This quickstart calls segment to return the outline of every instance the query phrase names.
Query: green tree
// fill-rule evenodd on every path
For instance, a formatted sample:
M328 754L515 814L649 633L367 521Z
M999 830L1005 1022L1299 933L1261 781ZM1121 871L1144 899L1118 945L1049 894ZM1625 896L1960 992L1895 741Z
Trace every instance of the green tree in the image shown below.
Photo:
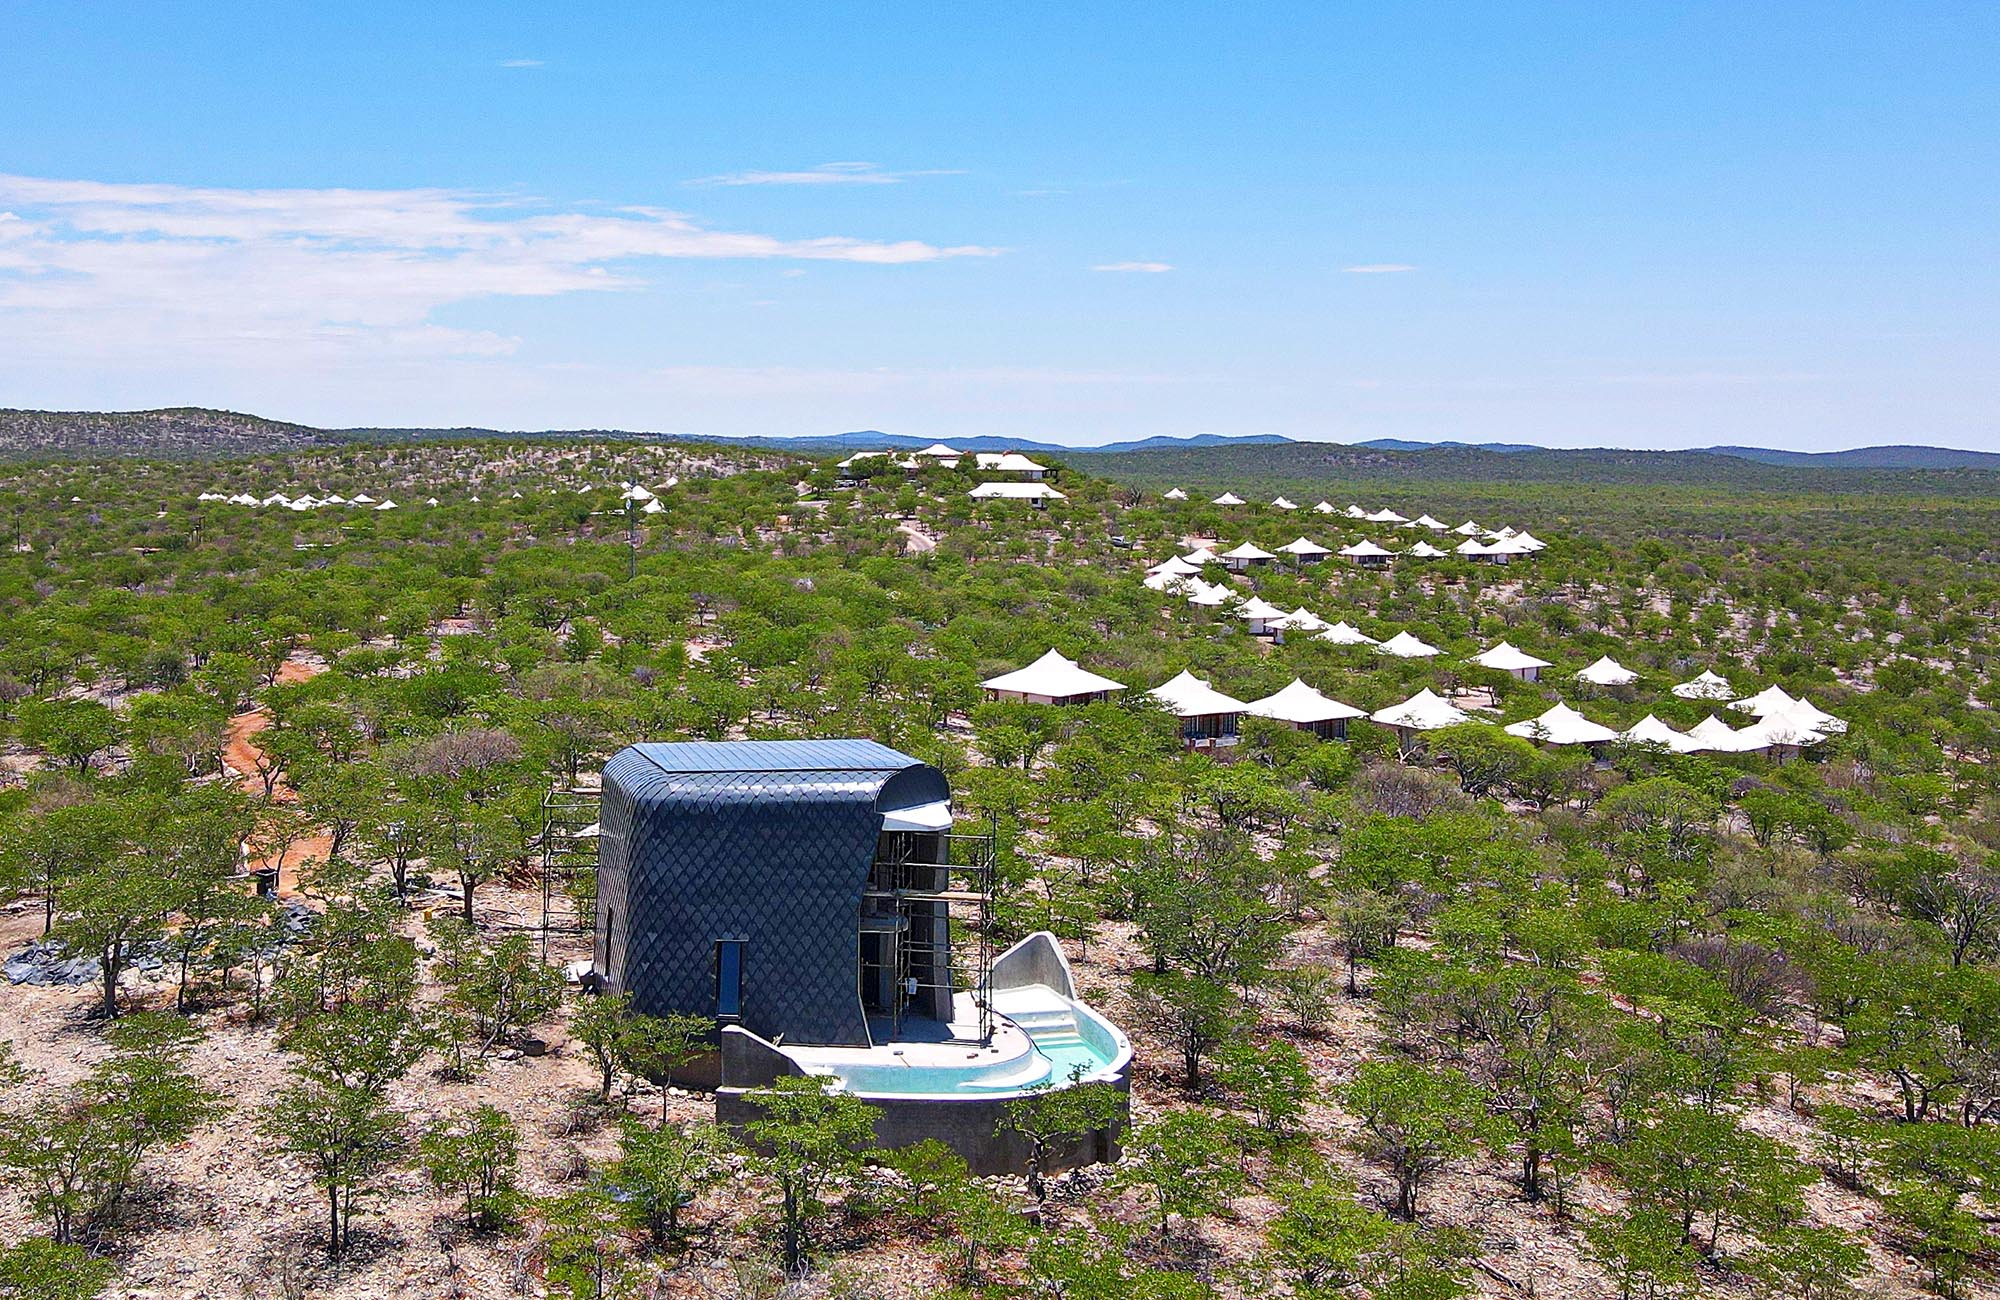
M1133 1129L1118 1176L1122 1185L1142 1189L1155 1206L1160 1234L1169 1235L1176 1216L1185 1224L1193 1224L1222 1211L1248 1181L1242 1158L1246 1135L1233 1119L1197 1108L1170 1111Z
M1339 1095L1344 1105L1361 1121L1362 1129L1355 1142L1359 1152L1388 1166L1397 1184L1393 1213L1404 1219L1417 1218L1419 1193L1426 1182L1439 1171L1471 1155L1490 1130L1484 1094L1461 1070L1398 1060L1365 1061Z
M1126 1112L1126 1099L1112 1084L1079 1082L1080 1070L1066 1086L1041 1085L1006 1105L995 1135L1015 1135L1027 1143L1027 1185L1039 1205L1047 1200L1047 1179L1063 1153L1064 1145L1118 1123Z
M780 1243L786 1270L794 1275L804 1269L817 1247L817 1230L827 1210L823 1197L830 1183L857 1170L873 1144L874 1108L852 1096L828 1091L822 1080L793 1075L746 1094L746 1100L759 1107L759 1115L744 1126L758 1154L752 1164L776 1185L780 1198Z
M627 1222L647 1232L657 1247L671 1245L680 1239L682 1211L728 1178L734 1145L722 1130L709 1123L676 1124L665 1121L656 1129L629 1115L621 1120L621 1154L605 1172L605 1183L616 1190L616 1199Z
M109 1284L115 1270L111 1261L94 1256L81 1247L44 1238L28 1238L0 1251L0 1300L95 1300Z
M469 1229L486 1232L506 1225L512 1217L517 1200L516 1183L519 1145L518 1133L510 1116L489 1104L482 1104L465 1116L423 1134L418 1143L418 1160L435 1186L459 1198Z
M382 1187L385 1174L401 1160L407 1148L403 1117L372 1091L306 1080L280 1089L259 1116L259 1130L276 1144L280 1152L299 1162L326 1199L326 1243L329 1253L338 1257L350 1243L353 1220L364 1202Z

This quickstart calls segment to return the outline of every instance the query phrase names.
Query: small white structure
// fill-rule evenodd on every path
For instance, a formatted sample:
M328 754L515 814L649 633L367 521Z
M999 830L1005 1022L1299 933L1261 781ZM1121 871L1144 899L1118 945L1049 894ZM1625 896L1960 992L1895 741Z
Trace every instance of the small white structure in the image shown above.
M1198 575L1201 571L1200 564L1180 556L1173 556L1148 568L1147 573L1156 575L1161 574L1178 577L1188 577Z
M1288 686L1271 695L1247 704L1246 711L1253 715L1287 723L1297 729L1310 732L1323 739L1345 739L1348 720L1367 716L1364 711L1326 696L1296 677Z
M1451 531L1456 534L1470 538L1476 538L1486 535L1486 530L1474 521L1468 520Z
M1194 606L1208 608L1218 608L1238 598L1233 588L1222 583L1210 584L1198 578L1185 579L1188 603Z
M1333 626L1313 612L1302 606L1295 609L1274 624L1281 631L1296 631L1309 633L1322 631Z
M1671 693L1680 698L1693 700L1726 701L1734 696L1735 690L1728 681L1711 670L1704 670L1701 674L1687 682L1671 687Z
M914 456L939 460L956 460L962 458L965 453L940 442L936 442L911 454Z
M1367 514L1363 517L1367 522L1396 524L1408 523L1408 519L1391 509L1385 507L1373 513Z
M641 508L641 514L652 515L663 513L665 508L661 500L655 497L647 500Z
M1211 504L1223 506L1236 506L1245 504L1244 500L1231 492L1226 492L1212 500Z
M1266 564L1276 558L1274 554L1247 541L1230 550L1222 553L1219 558L1226 568L1233 572L1244 572L1254 565Z
M1106 701L1112 692L1126 690L1123 684L1081 668L1077 663L1052 648L1041 657L1026 667L985 680L980 684L988 700L1058 705L1090 704Z
M1424 658L1433 657L1441 653L1437 647L1424 642L1406 631L1401 631L1386 641L1381 642L1378 647L1379 652L1401 658Z
M1538 681L1541 669L1552 666L1550 662L1528 654L1504 640L1472 657L1471 662L1493 670L1504 672L1523 681Z
M1368 518L1368 514L1357 505L1349 505L1343 512L1346 517L1357 520L1363 520Z
M1384 708L1369 715L1372 722L1392 728L1397 734L1400 747L1407 748L1416 734L1461 724L1471 720L1469 715L1425 688L1401 703Z
M433 496L426 499L426 506L435 507L440 504L439 499Z
M1490 555L1490 550L1487 544L1476 538L1469 538L1453 548L1456 554L1477 561L1483 561L1488 559Z
M1699 748L1699 743L1686 734L1676 731L1652 714L1648 715L1620 734L1619 738L1627 743L1657 745L1675 753L1689 753Z
M1312 507L1312 511L1317 514L1328 515L1338 513L1336 508L1327 501L1322 500Z
M836 468L843 471L852 470L865 460L884 458L890 455L888 451L859 451L836 463Z
M396 509L399 506L391 499L385 499L373 508L378 511L384 511Z
M1418 541L1405 552L1407 556L1427 559L1444 557L1450 553L1425 541Z
M1525 530L1508 539L1516 546L1530 553L1547 549L1547 543L1541 541Z
M1816 707L1808 698L1801 697L1795 706L1781 715L1788 720L1810 727L1826 735L1844 734L1849 729L1845 721Z
M1297 510L1297 505L1281 495L1271 500L1270 505L1274 508L1287 511Z
M1618 739L1618 732L1590 720L1563 703L1559 702L1537 718L1506 725L1503 729L1508 734L1553 746L1600 745Z
M1188 563L1199 566L1220 561L1220 557L1210 548L1206 546L1197 546L1182 558Z
M376 499L371 496L364 491L355 495L349 502L350 505L360 506L364 506L376 504Z
M1426 513L1413 520L1407 522L1403 527L1423 528L1438 532L1444 532L1448 531L1449 526Z
M972 498L979 500L1016 500L1030 502L1036 509L1046 509L1049 501L1066 499L1066 494L1044 483L1036 482L996 482L980 483L967 494Z
M1043 479L1047 468L1018 452L1009 451L1002 453L976 453L975 460L977 468L982 471L1024 474L1030 481Z
M1357 628L1343 620L1315 635L1315 639L1339 645L1356 645L1379 646L1380 642L1368 636Z
M1295 563L1302 564L1317 563L1333 552L1329 549L1302 536L1278 547L1279 553L1291 555Z
M1800 702L1775 685L1755 695L1731 702L1728 707L1733 710L1752 714L1760 718L1789 711Z
M1187 493L1182 489L1177 487L1168 490L1163 496L1163 500L1174 501L1186 501L1188 497Z
M1254 596L1241 602L1235 611L1236 615L1248 622L1250 634L1254 636L1275 635L1272 624L1287 617L1287 611L1259 597Z
M1364 540L1340 548L1338 553L1360 567L1373 568L1381 568L1387 566L1394 553L1369 540Z
M1689 752L1715 752L1726 753L1743 752L1743 737L1716 715L1712 714L1689 730L1687 738L1694 748Z
M1638 674L1618 663L1608 656L1603 656L1580 671L1575 676L1580 680L1590 684L1605 687L1613 687L1631 684L1638 679Z
M1174 678L1146 693L1181 720L1182 741L1190 750L1234 746L1238 740L1240 718L1247 707L1244 703L1213 689L1209 684L1184 670Z

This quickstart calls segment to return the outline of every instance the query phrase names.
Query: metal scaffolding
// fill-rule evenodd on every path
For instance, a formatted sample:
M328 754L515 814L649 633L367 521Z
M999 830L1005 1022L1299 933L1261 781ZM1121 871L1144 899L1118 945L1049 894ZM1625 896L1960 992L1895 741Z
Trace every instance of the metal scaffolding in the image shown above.
M895 1029L900 1032L902 1015L913 994L927 992L948 999L954 992L955 960L964 949L953 941L955 934L971 929L971 970L967 972L978 1015L978 1042L990 1044L994 1021L987 993L993 959L993 890L998 826L985 833L886 834L885 853L877 858L864 899L883 918L893 918L893 995L889 1008ZM943 932L930 934L931 958L922 977L912 960L913 946L905 937L917 929L920 921L926 928L940 924ZM920 845L941 860L922 859L911 852Z
M550 933L590 934L595 928L596 906L597 837L601 790L595 786L556 786L545 793L542 803L543 825L538 844L542 901L541 932L542 953L546 959Z

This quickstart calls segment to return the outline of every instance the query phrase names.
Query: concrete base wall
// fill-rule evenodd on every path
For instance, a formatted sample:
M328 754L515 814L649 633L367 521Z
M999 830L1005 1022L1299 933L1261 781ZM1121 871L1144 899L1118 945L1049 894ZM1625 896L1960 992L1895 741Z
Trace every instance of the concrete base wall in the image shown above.
M930 1139L942 1142L965 1159L975 1176L1026 1174L1030 1145L1014 1133L1001 1131L1009 1099L863 1098L878 1111L874 1126L876 1144L883 1149L901 1149ZM1122 1155L1121 1139L1127 1120L1123 1115L1116 1123L1075 1138L1056 1153L1051 1169L1070 1169L1118 1160ZM722 1088L716 1095L716 1122L742 1139L746 1125L761 1113L744 1088ZM1115 1083L1122 1095L1129 1091L1129 1082L1122 1077Z

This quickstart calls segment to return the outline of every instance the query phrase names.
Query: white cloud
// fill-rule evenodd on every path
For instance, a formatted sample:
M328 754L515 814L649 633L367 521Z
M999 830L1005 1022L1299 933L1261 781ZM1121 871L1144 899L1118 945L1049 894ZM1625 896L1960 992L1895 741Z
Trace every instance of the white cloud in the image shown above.
M798 239L708 228L683 213L645 207L565 209L527 200L444 190L256 190L58 180L0 175L0 347L22 355L99 360L132 352L255 359L371 353L388 348L438 355L489 356L514 346L498 334L442 326L431 318L444 306L485 298L542 297L637 288L649 260L738 259L895 265L994 254L991 248L832 236Z
M1091 266L1093 272L1108 273L1164 273L1172 271L1174 267L1170 264L1154 261L1124 261Z
M539 59L525 58L515 58L501 61L498 66L507 69L531 69L545 66L544 61Z
M1413 272L1420 268L1409 264L1384 263L1350 265L1342 268L1344 273L1353 274L1391 274Z
M965 174L959 169L931 169L900 171L888 171L871 162L832 162L801 170L749 170L693 179L685 184L704 187L873 185L897 184L915 177Z

